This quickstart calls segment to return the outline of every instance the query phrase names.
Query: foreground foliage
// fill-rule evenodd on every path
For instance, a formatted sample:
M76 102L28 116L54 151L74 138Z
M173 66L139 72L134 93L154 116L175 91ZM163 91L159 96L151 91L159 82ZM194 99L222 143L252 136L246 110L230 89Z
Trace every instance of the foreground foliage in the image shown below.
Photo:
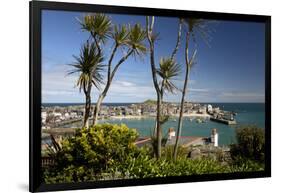
M237 144L232 145L231 148L231 153L234 159L235 159L241 160L241 156L242 157L249 159L253 161L256 161L261 163L264 162L265 142L265 136L264 129L258 128L255 126L245 126L247 127L238 128L236 131Z
M95 126L88 129L82 129L77 131L74 137L67 139L63 141L60 149L54 154L55 165L49 168L44 171L44 181L47 183L54 183L77 182L101 180L126 179L135 178L150 178L155 177L178 176L203 174L224 173L234 172L255 171L263 170L263 165L258 162L246 158L236 159L232 162L227 163L223 163L216 159L206 157L198 159L192 159L188 158L188 149L179 146L178 157L175 162L173 158L173 146L162 148L162 155L161 159L155 159L151 146L146 146L139 149L134 143L139 135L135 129L130 129L124 124L120 125L104 124Z
M77 131L74 137L67 139L62 142L62 147L60 151L56 153L55 160L56 165L47 172L47 179L58 181L66 180L67 182L72 181L76 182L81 181L88 180L91 178L97 179L102 178L100 174L111 169L114 165L123 163L130 156L136 156L133 154L137 153L137 148L134 144L137 137L137 133L135 129L130 129L125 125L115 125L105 124L103 125L98 125L89 129L84 128ZM59 175L54 178L51 176L56 176L57 171Z

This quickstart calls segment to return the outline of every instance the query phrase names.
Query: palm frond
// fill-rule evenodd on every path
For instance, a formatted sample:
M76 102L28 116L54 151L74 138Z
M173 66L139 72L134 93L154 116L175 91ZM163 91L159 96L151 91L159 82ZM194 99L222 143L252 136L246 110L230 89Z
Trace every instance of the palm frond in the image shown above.
M112 26L111 21L109 17L107 15L99 13L94 13L96 14L89 14L83 17L79 22L81 26L82 30L85 30L97 36L98 40L102 42L103 43L105 43L106 39L110 37L111 31L112 29L111 24Z
M100 85L103 84L103 80L102 71L104 70L104 66L105 66L103 63L104 59L103 54L98 52L96 45L87 41L82 47L80 51L80 55L78 56L74 56L75 62L72 64L68 64L74 69L70 70L67 74L69 75L72 74L79 73L79 77L78 77L76 85L79 87L80 93L82 88L85 92L85 88L87 88L87 85L92 83L97 89L100 89Z
M172 59L170 58L161 58L160 61L160 66L157 70L157 73L162 79L161 83L165 93L165 91L172 93L175 93L176 89L177 91L178 89L174 83L173 84L173 80L180 75L181 71L181 66Z
M128 40L129 38L128 44L130 45L134 52L133 53L134 56L138 55L140 56L145 54L147 50L146 46L145 45L144 41L146 38L146 31L143 29L142 28L140 24L136 24L132 27L129 26L130 32L129 30L129 35Z
M187 28L187 29L192 37L194 42L197 44L197 37L201 38L206 44L208 46L210 46L210 42L212 37L211 34L212 34L214 30L212 29L210 25L211 21L209 20L193 18L183 18L183 21Z
M56 140L52 134L50 136L51 141L50 143L46 143L47 147L46 145L48 154L50 157L54 157L56 156L58 152L62 150L61 146Z
M112 40L113 38L117 46L121 45L127 45L129 40L128 38L129 34L128 30L126 25L115 25L113 28L113 30L111 34Z

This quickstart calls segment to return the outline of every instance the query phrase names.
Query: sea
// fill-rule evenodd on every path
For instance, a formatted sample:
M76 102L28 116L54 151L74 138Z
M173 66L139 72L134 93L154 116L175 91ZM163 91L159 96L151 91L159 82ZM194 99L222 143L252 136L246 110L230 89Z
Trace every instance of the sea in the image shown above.
M223 110L229 111L233 111L238 114L235 117L237 124L235 125L228 125L216 122L211 121L207 119L201 123L197 123L196 118L184 117L183 119L182 136L188 136L209 137L213 128L217 129L219 136L219 145L228 145L236 142L235 132L236 128L248 125L254 125L260 128L265 128L265 103L204 103L206 104L210 104L214 107L218 107ZM151 118L131 119L100 120L99 122L101 123L126 124L130 128L135 128L138 132L140 136L152 136L153 128L155 124L155 118ZM163 125L163 135L167 134L168 129L172 127L176 129L178 122L178 118L176 117L171 119ZM64 106L64 107L72 105L82 105L84 104L66 103L50 103L48 104L44 104L41 106ZM102 105L117 106L125 106L133 104L131 103L106 103ZM81 126L81 123L72 123L74 124L64 126L67 127L77 127Z

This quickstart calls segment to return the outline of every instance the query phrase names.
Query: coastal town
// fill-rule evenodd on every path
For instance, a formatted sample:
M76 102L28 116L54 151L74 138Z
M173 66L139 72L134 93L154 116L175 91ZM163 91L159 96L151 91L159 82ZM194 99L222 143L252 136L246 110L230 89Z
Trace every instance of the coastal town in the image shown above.
M260 83L263 78L260 73L264 69L264 65L257 66L257 58L243 52L244 48L248 48L263 58L260 51L264 46L261 40L257 46L257 38L253 38L255 51L252 46L248 47L249 34L263 37L264 26L254 27L252 31L248 25L224 21L220 21L219 34L215 35L212 44L212 52L199 45L201 40L209 47L216 28L217 20L186 16L167 18L163 16L101 13L81 12L63 12L61 16L57 11L44 10L42 26L42 67L40 120L33 116L31 127L32 142L31 149L35 156L41 151L39 158L41 165L37 162L32 165L40 169L39 182L44 185L92 182L135 179L189 176L216 174L261 171L265 170L265 122L264 85ZM238 57L233 58L233 50L242 51ZM49 26L64 26L50 31ZM248 82L256 84L253 91ZM61 49L61 45L68 45L67 49ZM39 149L37 142L40 137L41 143ZM231 45L228 40L235 40ZM221 55L228 56L222 60ZM240 77L239 81L233 81ZM37 136L38 131L41 136Z
M76 105L58 106L60 105L44 106L43 104L41 118L42 116L42 128L46 129L62 127L62 126L81 121L83 119L84 111L84 105ZM122 118L131 119L136 119L156 116L156 101L148 100L142 103L137 103L128 105L116 104L110 104L102 106L99 114L100 119L124 119ZM209 104L205 104L185 102L184 105L184 111L183 116L188 117L193 117L197 118L196 121L200 123L206 119L226 124L236 124L234 117L236 115L234 112L224 111L218 107L214 107ZM172 117L178 116L180 109L179 103L164 102L162 108L163 114Z
M45 167L53 163L53 160L45 156L47 151L50 146L52 139L60 143L63 138L71 136L75 133L75 128L71 126L72 124L82 122L84 113L84 106L76 104L57 104L55 105L50 105L42 106L42 155L44 155L42 159L42 166ZM101 120L128 119L142 119L156 116L156 101L148 100L142 103L126 104L120 104L114 103L101 105L102 107L99 116ZM236 124L234 117L236 113L224 110L210 104L203 103L184 102L184 111L183 116L188 118L190 121L194 120L198 124L203 123L207 120L213 121L224 124ZM219 146L219 134L217 128L210 128L210 132L209 135L201 136L179 136L179 144L183 147L189 147L191 152L190 157L195 160L199 156L204 156L204 154L209 155L213 152L221 151L228 156L229 152L229 147L225 146ZM180 103L164 102L162 105L162 109L164 114L169 116L172 121L176 121L180 110ZM135 142L135 145L140 148L144 146L150 146L152 141L151 136L139 136ZM172 127L168 129L167 136L167 140L165 146L174 146L176 139L175 129Z

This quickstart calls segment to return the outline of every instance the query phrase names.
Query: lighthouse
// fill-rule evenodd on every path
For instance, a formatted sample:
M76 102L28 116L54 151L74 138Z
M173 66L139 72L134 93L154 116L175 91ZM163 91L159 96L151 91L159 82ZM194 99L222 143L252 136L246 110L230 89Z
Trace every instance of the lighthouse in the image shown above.
M217 129L213 128L211 134L211 142L216 148L218 145L218 136Z
M208 113L212 113L213 111L212 105L208 104L207 107L207 111Z
M171 140L174 136L175 138L175 132L174 128L169 128L168 131L168 140Z

